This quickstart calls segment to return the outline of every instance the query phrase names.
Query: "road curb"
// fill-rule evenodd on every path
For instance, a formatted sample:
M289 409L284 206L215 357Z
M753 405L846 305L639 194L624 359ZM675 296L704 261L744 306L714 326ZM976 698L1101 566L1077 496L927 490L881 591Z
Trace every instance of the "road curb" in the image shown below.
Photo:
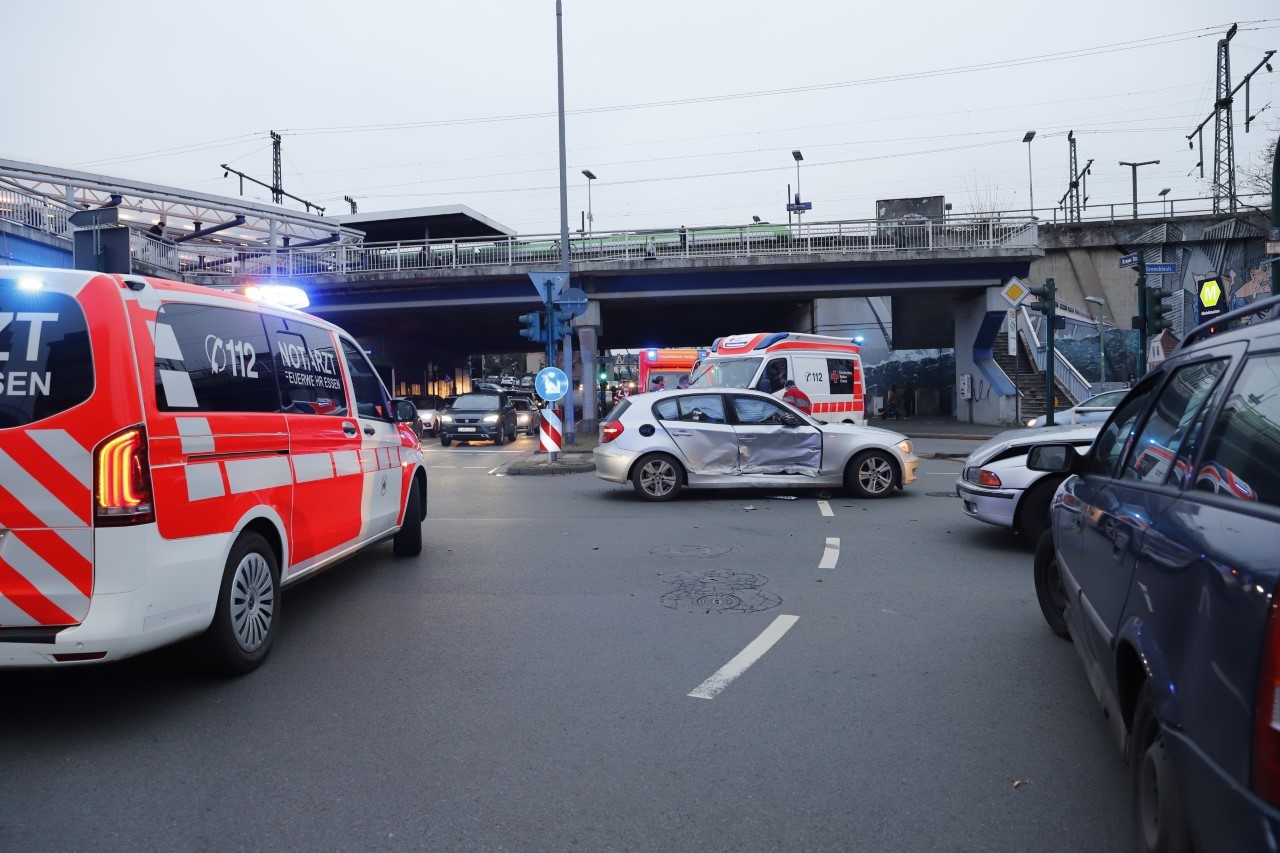
M951 433L902 433L909 438L915 439L964 440L985 441L994 437L994 434L973 434Z
M969 454L962 452L939 452L935 453L923 454L921 458L940 460L962 460L967 459Z
M593 459L565 459L563 456L554 463L544 460L537 459L517 461L509 464L502 472L509 476L532 475L551 475L577 473L584 473L594 471L596 467Z

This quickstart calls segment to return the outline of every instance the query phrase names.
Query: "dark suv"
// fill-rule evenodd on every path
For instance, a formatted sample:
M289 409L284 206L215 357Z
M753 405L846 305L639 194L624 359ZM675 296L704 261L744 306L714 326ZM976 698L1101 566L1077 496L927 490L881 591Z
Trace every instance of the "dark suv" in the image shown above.
M490 440L499 445L515 440L517 428L516 410L505 393L484 389L459 395L440 415L439 431L441 444L447 448L454 440L465 441Z
M1217 319L1217 329L1236 319L1253 324L1202 339L1209 327L1195 329L1175 354L1141 380L1106 421L1091 450L1081 453L1067 444L1042 444L1031 450L1029 468L1071 474L1053 500L1050 532L1042 539L1035 561L1035 583L1041 607L1054 632L1072 638L1114 736L1128 760L1137 843L1140 850L1250 851L1274 849L1280 834L1280 607L1275 596L1280 567L1280 323L1260 320L1260 312L1280 313L1280 298L1271 298Z

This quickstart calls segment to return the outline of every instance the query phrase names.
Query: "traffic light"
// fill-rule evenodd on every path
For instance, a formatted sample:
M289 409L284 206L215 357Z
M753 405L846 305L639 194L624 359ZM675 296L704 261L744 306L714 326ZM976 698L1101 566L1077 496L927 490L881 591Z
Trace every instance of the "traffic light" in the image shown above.
M608 378L608 372L605 370L600 370L598 378L600 382L607 382Z
M532 312L518 317L519 321L526 326L520 330L520 336L535 342L545 342L547 339L546 334L542 326L542 312Z
M1172 320L1166 316L1169 312L1169 308L1163 301L1164 293L1162 289L1149 287L1143 291L1146 302L1146 330L1148 337L1154 337L1159 335L1161 331L1172 327Z
M1053 279L1048 279L1044 286L1031 286L1028 291L1039 299L1029 304L1029 308L1051 318L1056 315L1056 286Z
M564 313L552 311L550 315L550 320L549 333L552 340L558 340L570 334L571 334L571 315Z

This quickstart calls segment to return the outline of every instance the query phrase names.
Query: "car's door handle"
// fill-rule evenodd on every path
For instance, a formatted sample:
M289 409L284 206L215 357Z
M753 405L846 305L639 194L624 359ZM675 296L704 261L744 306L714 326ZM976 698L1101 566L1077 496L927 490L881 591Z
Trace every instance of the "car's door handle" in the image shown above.
M680 430L672 430L671 433L673 436L677 436L688 437L693 435L692 431Z
M348 422L343 422L342 427L345 434L350 437L354 437L357 432L355 425Z
M371 436L375 434L376 431L375 428L367 426L363 428L364 433Z

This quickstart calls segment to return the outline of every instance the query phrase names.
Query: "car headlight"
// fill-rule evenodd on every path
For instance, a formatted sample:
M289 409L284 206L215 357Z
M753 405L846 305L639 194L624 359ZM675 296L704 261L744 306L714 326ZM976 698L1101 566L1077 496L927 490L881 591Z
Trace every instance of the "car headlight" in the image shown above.
M495 424L499 422L500 416L496 414L485 415L482 421L487 424Z
M1026 424L1027 427L1036 427L1037 418L1032 418L1027 421Z
M899 450L900 450L905 454L912 454L912 444L909 439L905 439L896 445Z
M529 422L529 415L526 413L518 413L517 418L518 422L525 423Z
M441 415L441 421L444 423L453 423L453 417L449 415L445 414L446 415Z

